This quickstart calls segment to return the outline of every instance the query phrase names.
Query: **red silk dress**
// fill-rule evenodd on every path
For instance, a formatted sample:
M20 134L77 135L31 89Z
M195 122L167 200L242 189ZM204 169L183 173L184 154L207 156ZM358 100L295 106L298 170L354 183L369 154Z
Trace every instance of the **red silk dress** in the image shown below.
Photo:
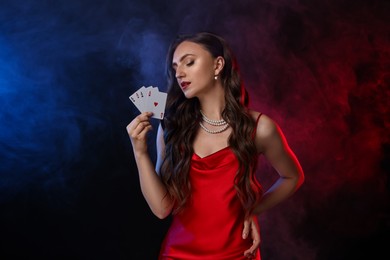
M244 251L250 248L253 242L250 236L244 240L242 236L244 221L244 212L234 187L234 178L239 165L236 157L230 147L226 147L214 153L202 158L194 153L191 160L190 174L189 174L192 187L192 196L189 205L180 213L173 216L172 223L168 230L160 251L159 260L249 260L244 255ZM254 259L260 260L260 253L258 249Z

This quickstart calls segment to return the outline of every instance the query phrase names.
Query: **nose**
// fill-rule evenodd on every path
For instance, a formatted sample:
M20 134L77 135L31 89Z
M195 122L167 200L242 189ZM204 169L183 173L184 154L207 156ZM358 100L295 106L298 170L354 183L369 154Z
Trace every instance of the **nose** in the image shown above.
M177 79L180 79L184 77L185 75L183 70L179 67L177 67L175 76L176 76Z

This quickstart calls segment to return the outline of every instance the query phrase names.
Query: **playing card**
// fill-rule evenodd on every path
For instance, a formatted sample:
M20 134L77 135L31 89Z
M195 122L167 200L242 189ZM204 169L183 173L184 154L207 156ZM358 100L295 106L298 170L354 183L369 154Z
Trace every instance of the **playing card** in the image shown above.
M150 86L148 87L143 86L138 90L133 93L129 98L138 109L141 113L147 111L153 113L152 117L158 119L163 119L165 112L166 101L167 97L167 93L162 92L161 93L157 87Z
M165 109L167 96L167 93L162 92L158 91L154 91L151 96L150 96L148 101L149 103L149 107L150 107L149 111L153 112L152 118L160 119L160 120L164 118Z
M150 86L145 89L145 98L143 99L144 103L144 107L145 111L149 111L152 112L153 107L151 99L152 100L153 100L155 93L158 92L158 88L156 87Z
M145 96L144 92L146 88L144 86L142 87L131 95L129 98L138 109L141 113L145 111L145 101L144 103Z

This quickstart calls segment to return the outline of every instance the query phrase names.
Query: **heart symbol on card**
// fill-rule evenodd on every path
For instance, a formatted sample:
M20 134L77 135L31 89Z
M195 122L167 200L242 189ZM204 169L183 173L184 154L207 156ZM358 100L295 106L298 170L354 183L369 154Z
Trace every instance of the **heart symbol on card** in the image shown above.
M158 104L158 102L154 102L154 103L155 108Z

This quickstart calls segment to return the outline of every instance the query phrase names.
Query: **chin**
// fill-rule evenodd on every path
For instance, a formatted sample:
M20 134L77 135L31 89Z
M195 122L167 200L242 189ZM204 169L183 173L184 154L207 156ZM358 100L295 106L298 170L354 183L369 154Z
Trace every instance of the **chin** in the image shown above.
M189 99L196 97L193 95L194 94L189 91L187 91L183 93L186 98Z

